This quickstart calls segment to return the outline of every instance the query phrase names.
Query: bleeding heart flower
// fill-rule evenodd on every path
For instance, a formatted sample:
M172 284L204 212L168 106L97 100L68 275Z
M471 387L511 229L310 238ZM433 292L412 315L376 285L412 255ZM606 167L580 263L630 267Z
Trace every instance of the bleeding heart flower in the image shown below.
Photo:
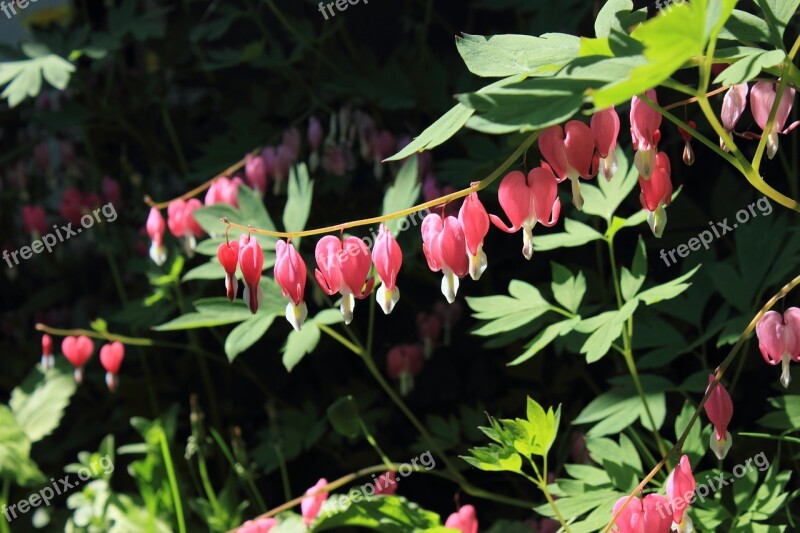
M422 371L424 360L423 350L421 346L417 345L399 345L392 348L387 354L387 373L391 378L399 380L400 384L400 391L401 395L406 396L413 388L413 378Z
M790 368L790 361L800 362L800 309L796 307L791 307L784 312L783 317L777 311L770 311L765 314L756 326L756 332L759 343L759 348L765 361L771 365L782 364L782 372L780 380L784 387L788 388L791 379Z
M784 127L791 111L796 92L795 88L787 85L782 93L776 116L770 131L766 132L768 136L767 145L767 155L771 160L777 152L779 144L778 134L787 134L800 124L800 120ZM776 98L778 82L761 82L755 84L750 93L750 101L751 109L754 119L763 132L767 125L769 115Z
M21 212L23 223L23 228L26 233L36 239L44 235L47 230L47 225L45 212L43 208L39 206L30 205L22 206Z
M319 513L323 503L328 499L328 492L318 492L329 484L325 478L321 478L314 486L308 489L305 493L308 496L301 501L301 511L304 523L307 527L313 522Z
M733 132L747 105L747 97L749 88L747 83L743 83L731 86L724 96L721 112L721 117L723 126L729 135ZM720 137L720 147L727 152L728 148Z
M381 224L379 234L375 240L372 253L372 259L381 282L376 295L377 301L384 313L389 315L400 298L400 292L396 285L397 276L402 264L402 251L391 232L385 225Z
M597 161L595 161L595 144L591 129L585 123L575 120L566 123L564 130L558 125L547 128L541 135L539 139L539 147L542 154L556 173L559 182L569 178L572 185L573 203L578 210L582 209L583 201L580 191L579 178L589 179L596 173Z
M641 189L640 200L643 209L647 211L648 222L655 237L660 238L667 222L666 206L671 203L672 187L670 175L671 171L668 156L663 152L659 152L656 157L656 165L649 179L645 179L643 175L639 177L639 184Z
M704 406L706 414L714 426L715 430L711 435L710 440L710 447L720 461L726 456L732 444L732 438L727 429L732 417L733 411L733 402L726 388L719 382L710 395ZM714 374L709 374L709 388L714 381Z
M100 361L106 372L105 380L110 392L114 392L118 385L118 374L124 358L124 346L121 342L115 341L102 347L100 351Z
M423 241L423 251L430 269L434 272L442 271L443 275L441 289L449 304L455 300L459 284L459 279L464 277L469 269L469 263L464 233L460 223L457 218L450 216L443 219L440 215L430 214L425 217L421 226Z
M186 252L189 257L193 256L194 251L196 244L196 238L204 235L203 230L196 221L193 214L194 211L202 207L202 203L197 198L192 198L187 201L181 200L172 201L168 206L168 216L167 225L173 235L177 238L183 238Z
M207 191L204 202L207 207L219 203L223 203L238 207L238 187L243 181L239 178L230 179L226 177L221 177L214 182Z
M688 166L694 165L695 160L695 156L691 145L692 135L684 129L680 127L678 129L680 134L683 139L685 144L683 154L683 162ZM691 129L692 131L696 130L696 123L690 120L687 124Z
M434 314L428 314L424 312L419 312L416 319L419 339L423 342L425 358L430 358L433 348L438 341L442 330L442 318Z
M636 151L634 163L639 173L645 180L649 180L654 168L654 160L656 156L656 151L661 135L659 130L662 120L661 113L653 109L637 96L633 96L631 104L630 117L632 141L633 147ZM650 89L644 93L648 99L657 104L657 95L655 89Z
M93 353L94 345L90 338L82 335L77 337L73 336L69 336L63 339L62 344L62 352L67 359L75 368L74 376L77 383L81 383L83 376L83 368Z
M59 210L60 213L63 218L76 225L80 224L81 218L85 212L87 198L84 197L80 191L74 188L67 188L63 193Z
M445 523L445 527L457 529L462 533L477 533L478 529L478 521L476 515L475 508L471 505L465 505L459 509L459 511L450 515Z
M267 187L268 171L266 161L262 151L262 155L247 154L245 157L245 176L248 183L259 195L263 195ZM274 159L274 148L270 156ZM271 146L264 150L270 150Z
M42 335L42 350L41 365L43 370L46 371L50 369L54 366L54 359L52 347L52 338L47 334Z
M625 507L615 522L619 533L670 533L672 520L672 513L667 498L658 494L648 494L643 499L635 498ZM629 497L624 496L616 502L612 511L614 515Z
M375 490L374 495L377 496L383 495L387 496L396 494L397 489L397 484L396 473L393 471L388 471L376 479L374 484Z
M318 268L315 272L315 276L322 290L328 295L332 295L338 292L342 297L340 308L345 324L352 322L355 302L354 298L364 299L371 293L374 283L374 278L367 279L371 266L371 259L369 250L361 239L354 237L348 237L342 242L337 237L328 235L322 238L316 245L315 256Z
M270 517L270 518L251 520L244 523L236 530L236 533L268 533L279 523L277 519Z
M486 255L483 250L483 243L490 227L488 213L479 199L477 193L472 193L465 198L459 212L458 218L464 231L465 239L469 261L469 272L472 280L478 280L487 267L488 263Z
M274 268L275 279L282 289L284 296L291 299L286 308L286 318L296 331L300 331L308 313L304 298L304 292L307 275L307 268L302 258L295 248L293 244L279 239L276 244L276 260Z
M260 284L263 267L264 258L263 251L259 245L254 234L247 241L243 246L240 238L239 258L239 264L242 275L246 285L243 295L243 299L250 309L252 314L256 314L259 306L263 298L263 289Z
M238 281L236 277L236 273L239 255L239 241L228 241L219 245L217 252L217 256L226 273L225 285L226 289L226 294L231 303L235 300L238 289Z
M593 113L590 123L590 126L600 160L600 165L603 170L603 176L609 181L614 175L618 167L616 155L616 151L618 136L620 128L620 122L619 117L613 106Z
M311 116L309 122L307 136L311 149L309 164L310 172L315 172L319 166L320 162L320 150L324 134L323 128L316 116Z
M121 197L121 192L119 182L106 175L102 181L102 189L105 200L113 204L119 204Z
M666 488L667 495L672 513L673 522L672 529L682 533L691 533L693 529L692 519L686 513L689 503L693 499L696 485L689 460L687 456L683 455L678 463L667 479Z
M496 227L508 233L513 233L523 228L523 243L522 254L527 259L531 259L533 253L532 230L538 222L550 228L558 221L561 205L558 195L556 177L548 165L544 165L533 169L528 173L527 180L523 173L518 171L512 171L504 177L499 187L498 194L499 202L511 223L511 227L506 226L499 217L490 214L490 219Z
M151 241L151 246L149 250L150 258L159 266L163 265L167 256L167 250L163 243L163 237L165 232L166 226L164 219L160 212L157 208L152 207L149 213L146 224L146 229Z

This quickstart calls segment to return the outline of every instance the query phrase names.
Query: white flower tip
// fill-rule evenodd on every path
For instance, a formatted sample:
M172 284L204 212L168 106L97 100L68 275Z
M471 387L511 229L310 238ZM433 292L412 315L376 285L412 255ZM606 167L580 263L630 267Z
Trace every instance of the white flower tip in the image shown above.
M342 295L342 302L340 306L340 310L344 320L345 325L349 325L353 319L353 311L355 303L354 297L351 293L347 293Z
M382 282L377 291L376 296L378 303L385 315L390 314L399 300L400 296L399 288L395 287L393 290L387 291L384 284Z
M459 278L451 271L446 271L443 276L441 286L442 293L450 304L454 303L459 286Z
M770 160L774 158L778 150L779 145L778 136L777 132L773 132L769 134L767 142L767 155Z
M532 228L526 227L528 226L523 226L523 244L522 253L524 257L529 261L532 257L533 253L532 234Z
M603 172L603 175L607 181L610 181L616 173L618 166L617 158L615 152L612 152L605 158L601 160Z
M579 177L570 178L572 187L573 201L574 206L580 211L584 205L584 201L580 189Z
M729 431L727 432L723 440L717 440L716 431L712 431L710 438L710 448L719 460L723 460L732 446L732 437Z
M76 367L74 371L74 378L77 384L81 384L83 379L83 368L81 367Z
M477 250L477 254L473 256L468 251L469 263L469 273L471 278L476 281L479 280L482 274L486 269L488 265L487 255L482 251L482 245L480 245Z
M158 246L154 243L152 243L149 252L150 257L156 265L160 266L164 264L166 260L167 256L167 252L166 247L162 245Z
M302 302L296 306L290 300L286 307L285 314L287 321L291 324L295 331L300 331L308 314L306 303Z
M667 216L666 211L663 205L660 205L654 212L648 212L647 217L648 223L654 236L657 238L661 238L667 222Z
M105 376L105 381L110 392L115 392L118 384L118 379L116 375L108 371Z
M789 363L790 359L788 357L784 357L782 361L782 371L780 381L784 388L788 388L790 384L791 380L791 375Z

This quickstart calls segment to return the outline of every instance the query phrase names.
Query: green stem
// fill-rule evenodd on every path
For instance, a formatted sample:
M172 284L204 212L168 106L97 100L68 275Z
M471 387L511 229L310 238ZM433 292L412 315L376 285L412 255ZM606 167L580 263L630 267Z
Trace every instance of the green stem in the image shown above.
M627 319L627 327L623 328L622 332L623 340L623 355L630 374L633 380L647 417L652 432L660 452L662 456L666 455L667 451L666 447L658 431L643 389L633 357L632 346L632 316ZM609 251L611 272L613 279L618 309L622 309L623 303L613 241L614 236L613 234L608 237L608 245Z
M390 471L392 467L392 462L383 451L378 444L374 436L370 433L363 420L359 419L360 426L367 440L379 456Z
M265 513L268 510L264 501L256 487L252 475L252 473L247 465L240 465L235 459L231 451L218 431L211 427L209 431L213 438L228 461L232 469L240 479L245 480L253 498L258 506L259 512Z
M202 452L198 452L198 468L202 484L214 512L215 516L220 517L221 515L219 503L217 499L212 485L209 478L206 464Z
M162 454L164 461L176 515L176 519L178 523L178 528L180 533L186 533L186 528L184 519L182 503L179 489L167 440L165 431L161 428L160 433L160 441Z
M5 509L8 503L8 499L9 495L11 482L9 478L5 477L4 476L2 484L2 493L0 493L0 509L6 510ZM3 515L0 519L0 533L10 533L10 528L9 524L10 520L6 519Z
M362 349L354 344L329 326L321 323L316 323L320 330L327 334L354 353L360 356L362 352Z

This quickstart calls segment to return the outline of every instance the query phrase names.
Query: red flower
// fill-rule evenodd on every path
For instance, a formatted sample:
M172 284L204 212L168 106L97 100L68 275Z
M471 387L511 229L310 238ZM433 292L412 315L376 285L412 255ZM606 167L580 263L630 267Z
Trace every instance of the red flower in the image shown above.
M291 299L286 308L286 318L297 332L301 329L308 312L304 299L304 292L307 275L307 268L302 258L295 248L293 244L279 239L276 244L276 260L274 268L275 279L282 289L284 296Z
M47 231L47 225L45 212L43 208L39 206L29 205L22 206L22 212L23 228L26 233L36 238L41 237Z
M93 343L89 337L85 336L68 336L62 340L62 353L75 368L74 376L77 383L81 383L83 376L83 367L87 362L93 353L94 347Z
M704 406L706 414L714 426L715 432L711 434L710 443L711 448L720 461L725 457L732 444L732 438L727 429L733 414L733 402L726 388L719 382L710 395ZM714 380L714 374L709 374L709 388Z
M459 279L464 277L468 272L469 264L464 233L460 223L455 217L449 216L443 219L440 215L430 214L424 218L421 228L423 240L423 251L430 269L435 272L441 271L443 275L441 289L448 302L452 303L455 299L459 285Z
M648 210L648 222L654 235L658 238L662 236L667 220L665 207L671 203L672 187L670 175L670 163L667 155L663 152L659 152L656 157L656 165L649 180L643 176L639 176L639 184L641 189L640 200L643 209Z
M322 290L328 295L332 295L338 292L342 297L341 310L345 324L349 324L353 319L354 298L363 299L369 295L374 285L374 278L367 279L371 265L371 259L369 251L365 244L361 239L354 237L348 237L342 242L337 237L328 235L322 238L316 245L315 256L318 268L315 272L315 276Z
M264 258L263 251L259 245L255 236L251 236L244 246L240 241L239 258L239 264L246 286L242 297L254 315L257 311L259 306L263 298L263 289L260 284L261 275L263 267Z
M54 364L54 360L52 348L52 338L47 334L42 335L42 351L41 364L42 368L46 371L52 368Z
M400 292L396 285L397 275L401 267L403 258L402 251L391 232L383 223L373 246L372 257L381 282L376 295L377 301L384 313L388 315L399 300Z
M159 266L165 262L167 253L166 249L163 243L163 237L166 229L166 225L163 217L157 208L152 207L149 213L146 224L146 229L151 241L151 246L149 250L149 254L152 260Z
M465 198L459 212L458 218L464 231L465 239L469 261L469 272L472 280L478 280L487 267L488 263L486 255L483 251L483 241L489 230L489 217L486 210L480 201L477 194L473 192Z
M226 289L226 294L231 303L235 300L238 288L238 281L235 275L238 263L239 251L239 241L228 241L219 245L217 255L218 259L222 265L226 273L225 285Z
M477 533L478 529L478 522L475 510L472 505L465 505L459 509L459 511L450 515L445 524L445 528L452 528L460 530L463 533Z
M102 347L100 353L100 361L106 372L105 378L109 391L114 392L118 385L118 379L117 375L121 366L124 356L124 345L120 342L116 341Z
M533 253L532 236L532 230L538 222L550 228L558 221L561 207L557 192L557 183L556 178L549 166L544 165L533 169L528 173L527 180L523 173L518 171L512 171L504 177L499 187L498 196L500 204L511 223L511 227L506 226L499 217L490 214L490 219L496 227L508 233L513 233L523 228L523 245L522 252L525 259L530 259Z
M577 209L582 209L583 201L580 191L579 178L589 179L596 173L595 152L595 144L592 132L588 126L582 122L573 120L566 123L563 131L560 125L551 126L544 131L539 138L539 147L541 152L561 181L569 179L572 185L573 202Z
M604 177L608 180L612 178L618 168L616 156L616 149L618 136L620 128L620 122L619 117L613 106L612 107L595 112L592 116L590 123L591 132L594 138Z

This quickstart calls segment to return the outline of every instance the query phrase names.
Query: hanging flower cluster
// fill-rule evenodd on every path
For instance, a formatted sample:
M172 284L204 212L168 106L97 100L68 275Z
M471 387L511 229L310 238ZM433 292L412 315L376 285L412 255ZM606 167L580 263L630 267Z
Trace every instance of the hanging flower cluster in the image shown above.
M90 338L84 335L79 336L67 336L62 340L61 349L64 356L75 368L74 377L77 383L83 383L83 369L94 353L94 343ZM118 386L119 380L118 376L124 357L124 346L119 340L103 345L100 351L100 361L106 372L105 380L109 391L114 392ZM42 358L41 362L42 368L46 371L54 367L54 358L52 348L52 338L46 334L42 338Z

